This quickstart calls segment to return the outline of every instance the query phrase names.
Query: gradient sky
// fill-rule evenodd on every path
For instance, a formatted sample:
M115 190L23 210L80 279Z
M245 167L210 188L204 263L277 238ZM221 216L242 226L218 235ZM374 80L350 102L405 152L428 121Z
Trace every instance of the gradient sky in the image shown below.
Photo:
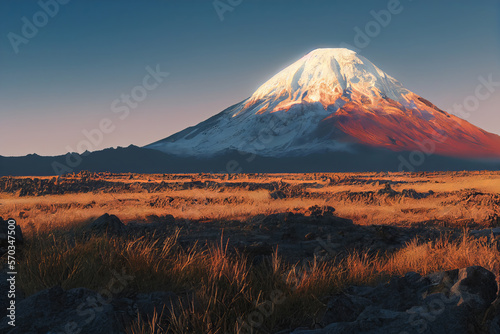
M94 150L110 147L148 144L195 124L248 97L263 83L279 71L312 50L321 47L339 47L343 42L354 46L355 26L363 29L373 18L369 11L386 9L389 1L275 0L244 0L220 19L211 0L200 1L172 0L153 1L73 0L59 8L59 12L15 53L7 35L11 32L20 35L24 16L33 23L33 16L41 9L37 1L1 0L0 5L0 155L15 156L28 154L53 155L66 153L68 146L74 149L85 138L81 131L97 128L103 118L111 119L115 127ZM392 17L390 23L359 52L409 89L448 111L474 92L479 83L478 77L491 75L500 83L500 2L496 0L458 1L400 0L404 11ZM112 102L141 83L148 65L154 68L157 64L170 75L122 121L111 110ZM490 99L482 102L467 120L488 131L500 134L500 86Z

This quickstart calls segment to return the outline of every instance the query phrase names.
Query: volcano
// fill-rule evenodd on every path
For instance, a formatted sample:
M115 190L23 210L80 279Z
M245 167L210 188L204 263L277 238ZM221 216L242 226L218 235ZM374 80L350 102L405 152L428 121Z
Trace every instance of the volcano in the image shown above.
M84 170L95 171L150 173L189 173L212 172L230 173L293 172L299 173L322 172L351 172L496 170L500 170L500 137L485 131L437 107L427 100L403 87L398 81L355 52L345 49L316 49L271 78L247 99L234 105L202 122L161 140L141 148L134 146L93 152L81 157L81 162L75 166L70 154L54 157L27 156L23 157L0 157L0 175L51 175Z
M449 157L472 158L500 158L500 136L485 131L437 107L427 100L403 87L398 81L384 72L367 59L351 50L327 48L314 50L272 77L247 99L194 126L145 147L178 156L211 157L229 151L251 152L264 157L297 157L320 153L337 152L356 152L360 146L385 149L395 152L421 150Z

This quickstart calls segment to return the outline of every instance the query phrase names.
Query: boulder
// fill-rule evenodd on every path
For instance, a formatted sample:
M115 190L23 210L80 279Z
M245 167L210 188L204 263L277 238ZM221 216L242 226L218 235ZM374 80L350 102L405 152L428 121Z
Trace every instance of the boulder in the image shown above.
M321 321L322 324L328 324L336 322L350 322L355 321L358 317L364 310L368 306L373 304L370 300L361 296L353 295L346 293L342 293L336 296L335 296L328 302L327 309Z
M315 217L332 216L336 209L330 206L322 206L314 205L316 206L309 207L306 212L306 214L310 215L311 217Z
M500 235L500 227L495 227L497 228L492 228L476 230L472 230L469 232L471 236L478 238L484 237L488 237L493 236L494 238Z
M390 196L395 196L399 193L397 191L393 190L390 183L386 183L383 189L378 190L378 192L377 193L382 195L386 194Z
M0 324L0 333L16 334L21 333L31 334L44 333L77 333L116 334L123 333L126 325L137 319L138 315L145 319L151 318L154 312L168 314L173 306L178 303L178 297L170 292L163 292L141 293L131 297L121 297L108 291L102 294L85 288L78 288L65 291L58 286L41 291L29 297L18 302L16 306L16 328L7 324L8 318L3 318Z
M0 324L0 333L24 333L28 334L43 333L75 333L79 332L100 334L113 333L118 332L114 322L114 317L112 304L104 302L97 293L90 290L81 288L64 291L59 287L55 287L50 289L44 290L23 300L16 305L16 327L12 327L7 323L8 318L4 318Z
M125 231L126 227L117 216L106 213L94 220L94 222L89 225L89 228L92 233L101 234L105 234L109 236L113 236L120 235Z
M272 192L271 191L270 195L272 199L283 199L287 197L285 193L284 192L280 190L277 190Z
M482 267L474 266L466 268L436 273L423 277L416 273L409 273L402 277L395 277L385 284L374 287L352 287L342 294L333 297L328 304L322 323L325 327L321 329L298 329L291 333L296 334L377 333L444 333L465 334L471 331L477 331L477 319L483 319L486 311L496 298L497 294L497 286L494 274ZM491 322L491 333L498 333L500 321L500 315Z
M451 287L450 291L451 295L459 297L459 305L463 304L467 306L472 310L479 311L484 310L489 307L496 297L497 291L497 285L495 275L486 269L479 266L473 266L471 267L459 269L457 282Z

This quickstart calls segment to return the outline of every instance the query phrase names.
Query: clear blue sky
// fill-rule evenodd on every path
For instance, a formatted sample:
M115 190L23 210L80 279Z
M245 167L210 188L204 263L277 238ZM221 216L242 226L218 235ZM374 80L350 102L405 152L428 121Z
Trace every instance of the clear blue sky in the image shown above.
M339 47L343 42L354 46L355 26L364 30L367 23L374 20L370 12L387 9L389 1L275 0L244 0L230 11L225 12L221 21L212 1L158 0L151 1L73 0L59 7L59 11L43 25L43 15L36 15L41 9L37 1L1 0L0 5L0 155L21 155L32 153L51 155L66 153L68 146L74 148L85 138L81 131L97 128L103 118L113 121L114 131L105 134L94 150L115 146L145 145L197 123L250 96L256 88L276 73L311 50L320 47ZM500 83L500 2L496 0L460 1L401 0L402 13L392 15L391 21L359 52L411 90L446 110L473 94L480 76L486 77L491 74ZM122 120L110 109L113 101L142 83L148 65L153 68L157 66L171 74ZM467 120L487 130L500 134L500 86L491 98L482 102ZM41 24L37 34L18 46L17 54L9 39L10 33L22 36L23 16L32 23L34 14Z

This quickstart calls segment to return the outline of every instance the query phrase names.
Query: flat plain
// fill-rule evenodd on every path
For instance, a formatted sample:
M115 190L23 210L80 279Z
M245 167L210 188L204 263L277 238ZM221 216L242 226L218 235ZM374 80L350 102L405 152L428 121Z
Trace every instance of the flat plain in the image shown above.
M240 174L120 174L83 172L56 177L0 177L0 217L15 219L22 230L23 241L18 248L18 286L22 300L56 288L62 293L81 288L102 292L117 271L132 278L107 301L115 318L120 313L120 321L104 320L100 322L127 333L245 333L249 332L288 333L297 328L321 328L332 322L332 299L354 286L377 286L413 271L422 275L480 265L498 278L500 259L495 228L500 226L500 172L480 171L476 172L388 173ZM492 305L478 316L475 327L480 332L490 325L496 306ZM131 300L134 308L122 306Z

